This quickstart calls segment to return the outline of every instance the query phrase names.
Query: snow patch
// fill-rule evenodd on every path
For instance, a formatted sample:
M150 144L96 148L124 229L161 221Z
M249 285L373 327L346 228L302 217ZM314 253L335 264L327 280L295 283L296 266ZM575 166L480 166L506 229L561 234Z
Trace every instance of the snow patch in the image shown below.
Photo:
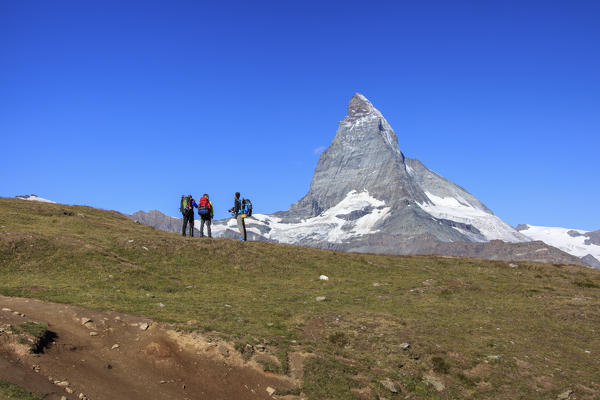
M461 197L440 197L428 192L425 192L432 204L425 202L419 205L424 211L436 218L450 220L461 223L471 225L478 229L485 238L486 241L499 239L508 242L522 242L530 240L505 223L501 219L481 208L471 205L468 201ZM457 227L453 228L471 238L472 240L483 241L473 234Z
M37 195L33 194L29 195L24 195L16 196L15 198L24 200L35 201L41 202L52 203L56 204L56 202L39 197Z
M296 243L304 241L324 241L332 243L341 243L349 239L378 232L377 227L390 215L391 207L386 207L385 202L372 197L366 190L361 192L355 190L348 193L342 201L319 215L293 223L282 222L281 218L269 215L256 214L246 219L246 230L260 235L268 239L283 243ZM213 235L222 236L226 230L230 229L237 232L237 222L233 218L223 223L213 225ZM372 211L355 220L351 221L340 218L353 212L368 209Z
M583 257L589 254L600 260L600 246L593 244L586 245L585 242L588 238L584 235L589 232L584 230L555 227L550 227L526 225L527 229L518 231L533 240L540 240L550 245L577 257ZM581 234L581 236L572 236L567 233L571 231L575 231Z

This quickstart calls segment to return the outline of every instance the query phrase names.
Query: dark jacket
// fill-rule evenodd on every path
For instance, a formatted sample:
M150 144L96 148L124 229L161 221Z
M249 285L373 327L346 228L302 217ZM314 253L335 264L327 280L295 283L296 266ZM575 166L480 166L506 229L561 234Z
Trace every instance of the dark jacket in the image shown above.
M241 201L238 199L234 197L234 205L230 211L231 212L235 214L235 216L239 215L241 210Z
M191 210L191 217L193 220L193 209L198 207L197 203L195 201L191 201L191 203L189 203L189 208L185 210L184 211L183 215L186 216Z

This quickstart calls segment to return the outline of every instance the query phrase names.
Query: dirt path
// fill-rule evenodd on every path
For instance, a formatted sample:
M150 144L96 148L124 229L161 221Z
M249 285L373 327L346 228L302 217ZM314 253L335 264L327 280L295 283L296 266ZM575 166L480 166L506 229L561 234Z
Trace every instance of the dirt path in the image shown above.
M266 391L269 387L281 390L290 389L300 384L297 379L265 373L253 362L245 363L230 343L210 341L200 335L185 335L175 332L167 326L139 317L111 312L100 312L78 307L26 299L0 296L0 368L0 379L14 383L38 393L48 394L46 399L59 399L63 396L76 400L82 392L89 400L111 399L151 400L178 399L277 399ZM19 345L9 331L9 325L16 327L28 321L45 322L56 337L41 354L32 354L26 351L24 345ZM292 400L295 396L279 397Z

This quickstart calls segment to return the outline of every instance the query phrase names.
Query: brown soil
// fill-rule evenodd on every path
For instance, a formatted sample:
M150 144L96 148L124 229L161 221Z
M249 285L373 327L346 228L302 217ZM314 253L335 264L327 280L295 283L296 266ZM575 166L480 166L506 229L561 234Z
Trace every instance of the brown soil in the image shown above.
M177 332L167 325L159 324L144 318L112 312L96 311L78 307L26 299L0 296L0 309L11 309L0 311L0 350L0 380L11 382L36 393L46 394L45 399L59 399L63 396L76 400L81 392L91 400L110 399L161 399L277 399L277 395L270 396L266 389L270 387L283 391L298 387L300 373L296 362L293 377L265 373L253 359L246 363L231 343L209 339L199 334L185 334ZM11 332L9 325L16 327L27 321L48 323L48 330L56 335L41 354L32 354ZM151 324L147 330L140 329L143 323ZM65 388L57 384L68 381Z

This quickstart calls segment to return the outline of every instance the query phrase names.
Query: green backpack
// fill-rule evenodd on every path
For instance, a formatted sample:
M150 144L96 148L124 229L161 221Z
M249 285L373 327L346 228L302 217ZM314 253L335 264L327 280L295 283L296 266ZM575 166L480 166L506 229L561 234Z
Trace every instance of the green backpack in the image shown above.
M185 195L182 195L181 197L180 208L180 212L183 214L185 214L189 208L189 197Z

